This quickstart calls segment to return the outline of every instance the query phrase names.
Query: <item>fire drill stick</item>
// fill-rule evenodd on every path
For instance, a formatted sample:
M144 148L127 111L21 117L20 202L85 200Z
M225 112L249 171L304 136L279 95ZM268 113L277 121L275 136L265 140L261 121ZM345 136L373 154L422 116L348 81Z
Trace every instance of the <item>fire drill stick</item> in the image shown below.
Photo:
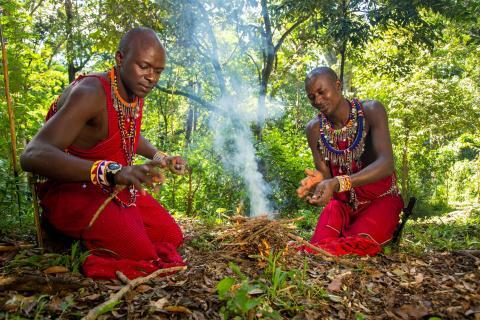
M12 103L9 91L8 63L6 49L6 42L3 37L3 32L2 27L1 18L3 14L3 9L4 8L0 7L0 40L2 51L2 58L4 79L5 89L5 93L7 104L8 111L10 132L11 142L11 153L13 169L15 179L18 207L20 213L20 203L19 192L17 182L19 171L17 160L16 139L15 128L14 111L13 113Z

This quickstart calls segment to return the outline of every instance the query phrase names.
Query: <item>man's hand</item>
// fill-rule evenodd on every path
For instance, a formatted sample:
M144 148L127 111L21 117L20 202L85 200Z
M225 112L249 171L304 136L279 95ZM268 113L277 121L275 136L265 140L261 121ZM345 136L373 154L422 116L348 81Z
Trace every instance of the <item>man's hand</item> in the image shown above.
M307 201L311 204L317 206L321 206L325 205L329 202L332 197L334 192L337 192L339 187L339 183L336 178L332 178L323 181L317 185L314 192L312 196L307 196Z
M300 198L302 198L309 194L315 186L319 183L324 180L324 178L321 172L317 170L307 169L305 169L305 173L307 174L307 177L301 180L301 186L297 189L297 193Z
M144 191L142 185L153 186L153 183L161 183L164 181L164 177L160 170L158 170L158 167L162 167L162 161L151 160L141 165L124 166L114 177L115 185L134 185L143 195Z
M184 159L179 156L165 156L167 157L163 157L160 161L162 169L163 168L168 168L172 173L176 174L181 175L185 174L186 170L186 163Z

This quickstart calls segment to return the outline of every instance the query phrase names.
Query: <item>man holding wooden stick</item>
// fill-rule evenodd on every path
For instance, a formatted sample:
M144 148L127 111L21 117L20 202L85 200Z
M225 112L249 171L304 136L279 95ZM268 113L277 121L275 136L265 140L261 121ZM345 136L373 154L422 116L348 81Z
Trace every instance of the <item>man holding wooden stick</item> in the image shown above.
M348 100L342 94L342 85L334 71L327 67L319 67L310 72L305 81L305 88L312 106L319 111L318 115L308 123L306 131L315 164L316 171L306 171L308 177L302 181L302 186L297 190L300 197L305 197L313 205L325 206L319 218L311 243L320 247L335 255L348 254L373 255L379 252L382 245L390 240L398 224L400 213L403 207L403 202L396 185L393 161L393 154L385 108L380 102L372 100L361 101L356 99Z
M183 235L178 225L167 211L143 189L143 185L150 185L162 181L161 169L166 168L175 173L182 174L185 169L185 161L177 156L169 156L153 147L140 133L144 97L153 89L165 67L166 53L154 30L145 28L136 28L127 32L121 40L115 56L116 66L107 72L91 74L77 78L51 106L47 116L47 122L27 146L21 157L21 164L24 170L36 173L47 178L47 182L39 184L39 196L45 219L56 229L67 236L84 240L90 253L82 267L87 276L97 278L115 278L115 272L120 271L129 278L137 278L159 269L185 264L176 249L183 243ZM140 165L133 165L135 153L152 160Z

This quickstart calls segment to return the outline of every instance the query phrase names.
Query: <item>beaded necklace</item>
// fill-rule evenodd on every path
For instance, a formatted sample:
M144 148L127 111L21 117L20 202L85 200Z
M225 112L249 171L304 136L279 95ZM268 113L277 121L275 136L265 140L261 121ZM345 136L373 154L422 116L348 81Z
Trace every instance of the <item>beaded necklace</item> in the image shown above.
M334 129L332 121L331 123L322 112L318 115L320 127L320 138L318 142L319 149L326 162L329 161L340 167L340 173L345 172L351 175L353 162L354 161L358 162L364 150L365 136L364 114L363 109L360 103L357 99L353 99L350 103L351 107L347 123L341 129ZM340 141L348 144L347 148L340 150L338 146Z
M123 99L118 91L117 73L115 67L110 71L110 79L114 85L112 87L112 97L118 102L114 106L120 109L124 113L122 114L128 115L127 122L134 118L137 119L139 115L139 108L137 108L140 99L137 97L135 97L133 102L129 103Z
M135 97L134 101L131 103L126 102L120 95L118 91L118 85L115 67L110 70L109 75L111 86L111 94L114 108L117 114L119 130L120 130L121 142L122 149L127 165L130 166L133 164L135 140L136 136L136 120L139 114L139 98ZM130 195L130 199L128 203L126 203L117 197L114 198L124 207L128 207L135 205L136 195L136 189L132 184L129 188ZM127 124L129 125L127 130Z

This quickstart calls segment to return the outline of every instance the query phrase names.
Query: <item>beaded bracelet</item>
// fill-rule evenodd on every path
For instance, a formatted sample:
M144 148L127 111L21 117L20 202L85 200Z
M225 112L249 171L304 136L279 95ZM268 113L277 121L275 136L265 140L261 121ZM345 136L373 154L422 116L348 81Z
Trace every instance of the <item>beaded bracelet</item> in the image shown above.
M160 161L164 160L162 159L167 157L169 156L164 152L160 151L158 151L154 154L153 159L153 160Z
M91 182L95 185L98 185L97 174L99 165L105 160L96 160L91 167L90 172L90 178Z
M346 175L341 175L343 176L336 176L335 178L338 180L339 184L339 188L338 192L340 192L349 191L352 187L351 180L350 176Z
M90 170L90 179L93 184L99 186L103 189L107 189L111 186L107 179L106 174L106 168L108 164L112 162L113 161L102 160L98 160L96 161L95 161Z

